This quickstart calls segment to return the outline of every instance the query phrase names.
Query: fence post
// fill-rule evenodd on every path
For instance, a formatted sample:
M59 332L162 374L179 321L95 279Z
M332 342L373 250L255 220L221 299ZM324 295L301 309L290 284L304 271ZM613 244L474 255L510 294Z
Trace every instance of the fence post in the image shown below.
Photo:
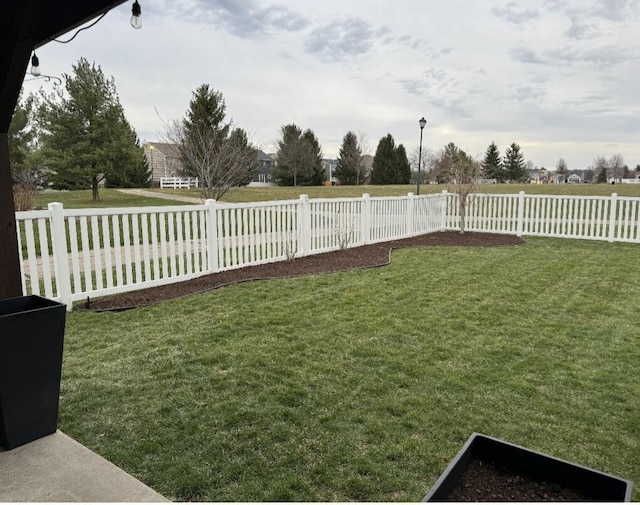
M72 296L71 281L69 269L69 260L67 248L67 237L64 216L64 209L62 203L50 203L47 208L50 212L50 227L56 284L60 302L66 304L68 312L72 310Z
M406 222L407 230L405 236L409 237L413 236L414 232L414 216L415 202L414 193L410 192L407 195L407 211Z
M367 192L362 195L361 220L361 239L363 244L368 244L371 240L371 203L370 196Z
M308 195L302 194L300 197L301 206L300 204L299 224L298 250L301 256L304 256L310 254L311 246L311 220L309 200Z
M617 209L617 193L612 193L611 197L610 212L609 220L608 241L610 242L614 242L615 236L616 219Z
M218 247L217 220L216 199L207 199L205 203L207 214L207 237L208 259L208 269L211 273L219 271L218 256Z
M447 230L448 226L448 190L443 190L441 194L440 210L441 214L441 231Z
M522 237L524 224L524 219L525 197L525 192L520 190L518 197L517 221L516 228L516 233L517 237Z

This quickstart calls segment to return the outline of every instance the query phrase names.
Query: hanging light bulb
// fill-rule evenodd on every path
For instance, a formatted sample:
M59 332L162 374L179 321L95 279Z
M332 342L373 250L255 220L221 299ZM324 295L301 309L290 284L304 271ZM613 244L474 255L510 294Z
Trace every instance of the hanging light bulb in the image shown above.
M141 8L137 0L135 1L132 7L132 14L130 22L132 27L139 30L142 26L141 17Z
M39 60L34 51L31 61L31 74L36 77L40 76L41 74L39 63Z

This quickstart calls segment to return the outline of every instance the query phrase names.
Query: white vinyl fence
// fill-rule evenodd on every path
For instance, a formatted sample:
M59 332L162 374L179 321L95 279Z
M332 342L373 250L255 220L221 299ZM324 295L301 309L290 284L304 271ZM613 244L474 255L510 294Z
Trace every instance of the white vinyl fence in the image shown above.
M199 185L199 181L198 178L168 177L160 177L160 189L188 189L193 187L198 189Z
M521 192L517 194L502 195L492 194L472 194L468 198L465 230L472 231L511 234L519 236L542 236L640 243L640 197L620 197L614 193L609 197L597 196L529 195ZM446 229L458 229L460 224L458 212L458 196L448 193Z
M22 269L23 292L59 300L71 307L73 301L140 289L186 280L210 273L372 243L387 241L438 231L459 229L458 196L445 192L433 195L370 198L366 193L362 198L342 199L310 199L305 195L296 200L239 204L225 204L210 200L201 205L107 209L68 210L56 203L49 205L48 210L16 213ZM640 198L618 197L526 195L520 194L475 194L468 197L466 230L471 231L640 243Z
M16 213L22 269L22 285L24 294L36 294L59 300L71 307L71 302L187 280L212 272L290 259L301 256L377 242L398 239L444 229L447 195L443 194L372 199L366 194L360 199L309 199L305 194L297 200L240 204L222 204L210 199L202 205L106 209L64 209L60 203L50 204L47 210Z

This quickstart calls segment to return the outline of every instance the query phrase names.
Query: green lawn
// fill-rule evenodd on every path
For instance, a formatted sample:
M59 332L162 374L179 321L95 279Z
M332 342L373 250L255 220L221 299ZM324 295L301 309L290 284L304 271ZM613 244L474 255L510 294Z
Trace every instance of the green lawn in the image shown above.
M158 198L150 198L124 193L115 189L101 189L99 193L100 197L100 201L96 202L92 201L92 194L91 190L68 191L62 192L42 192L37 195L36 200L36 206L42 208L46 208L49 203L56 202L62 203L65 208L101 208L124 207L153 206L182 205L186 203L177 201Z
M380 268L293 279L252 282L120 314L69 313L67 323L60 420L60 429L173 500L240 501L419 501L472 432L477 431L640 482L640 340L637 301L640 297L640 265L636 245L550 239L528 239L525 246L496 248L418 248L395 251L391 265Z
M409 192L416 193L416 185L366 185L368 186L306 187L259 187L233 188L223 195L221 201L235 203L276 200L297 199L302 194L306 194L313 198L335 198L342 197L346 198L361 197L363 193L369 193L372 197L385 196L404 196ZM640 196L640 184L611 185L605 184L574 184L552 185L514 184L479 185L477 192L508 194L524 191L529 194L589 195L608 196L615 192L620 196ZM422 184L420 190L420 194L431 194L454 189L446 185L426 185ZM194 196L201 196L197 189L185 190L158 190L153 191Z

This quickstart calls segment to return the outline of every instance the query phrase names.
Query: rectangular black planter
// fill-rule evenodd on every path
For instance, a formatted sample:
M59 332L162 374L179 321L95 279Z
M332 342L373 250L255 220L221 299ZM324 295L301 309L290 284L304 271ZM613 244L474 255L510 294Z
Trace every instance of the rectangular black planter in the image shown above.
M0 445L9 450L55 432L57 428L60 383L66 310L65 305L36 295L0 300Z
M423 501L428 502L448 501L448 497L457 486L471 461L478 460L492 464L531 479L573 489L594 501L620 502L631 500L632 482L585 467L578 465L484 435L474 432L426 496ZM479 496L476 501L484 501Z

